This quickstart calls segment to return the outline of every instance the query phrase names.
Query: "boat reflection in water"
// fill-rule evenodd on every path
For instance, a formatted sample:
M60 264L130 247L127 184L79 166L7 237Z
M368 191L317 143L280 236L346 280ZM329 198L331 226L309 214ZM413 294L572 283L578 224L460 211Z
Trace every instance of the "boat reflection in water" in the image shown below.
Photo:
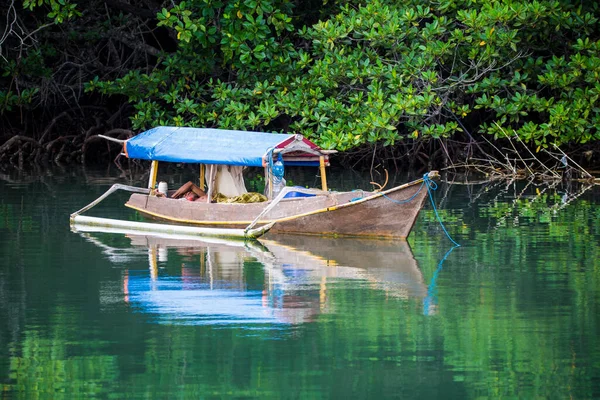
M124 267L120 294L107 288L101 298L104 304L124 300L136 311L151 314L157 322L184 324L295 324L312 321L320 314L334 312L332 301L328 301L328 292L335 288L348 289L365 288L384 291L387 297L419 299L425 303L427 287L407 242L346 239L285 235L268 237L259 241L247 242L209 238L160 237L134 235L124 232L131 243L128 247L115 247L107 244L106 234L89 232L90 228L85 228L88 232L79 231L85 238L102 248L105 255L114 263ZM148 268L139 265L148 253Z

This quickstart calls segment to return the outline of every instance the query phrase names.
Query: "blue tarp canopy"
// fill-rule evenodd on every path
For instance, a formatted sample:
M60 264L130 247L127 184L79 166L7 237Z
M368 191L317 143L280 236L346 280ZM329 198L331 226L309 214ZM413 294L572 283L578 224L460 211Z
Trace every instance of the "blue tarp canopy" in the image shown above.
M295 141L297 137L310 149L319 151L318 147L308 140L292 134L280 134L229 130L179 127L156 127L140 134L128 140L124 145L125 152L129 158L171 162L217 164L248 166L262 166L262 158L271 148L282 148Z

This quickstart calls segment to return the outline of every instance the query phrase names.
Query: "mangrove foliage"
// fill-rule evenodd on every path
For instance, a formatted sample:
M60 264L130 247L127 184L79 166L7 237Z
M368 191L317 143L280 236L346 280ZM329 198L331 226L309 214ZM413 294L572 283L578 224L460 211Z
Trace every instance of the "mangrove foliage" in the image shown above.
M96 139L99 132L122 138L157 125L189 126L301 133L323 147L364 156L379 148L378 156L418 165L439 166L481 158L502 160L496 167L516 167L505 159L527 157L557 159L556 146L564 148L579 164L594 166L600 137L600 111L598 107L600 62L599 8L597 3L565 0L524 0L352 1L244 0L136 1L4 0L6 25L0 38L0 110L4 145L0 147L0 159L17 161L17 153L25 148L20 161L44 156L78 161L106 150L106 144Z

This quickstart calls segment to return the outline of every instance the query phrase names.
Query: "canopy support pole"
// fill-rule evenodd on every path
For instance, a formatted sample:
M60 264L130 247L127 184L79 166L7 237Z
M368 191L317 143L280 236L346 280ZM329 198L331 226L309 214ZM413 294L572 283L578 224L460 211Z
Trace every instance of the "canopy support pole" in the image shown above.
M205 166L204 164L200 164L200 172L199 185L200 189L204 191L205 189Z
M150 176L149 177L148 188L150 189L154 189L156 183L158 168L158 162L157 160L153 160L151 164Z
M325 166L325 159L324 155L319 157L320 170L322 189L323 191L327 191L327 184Z

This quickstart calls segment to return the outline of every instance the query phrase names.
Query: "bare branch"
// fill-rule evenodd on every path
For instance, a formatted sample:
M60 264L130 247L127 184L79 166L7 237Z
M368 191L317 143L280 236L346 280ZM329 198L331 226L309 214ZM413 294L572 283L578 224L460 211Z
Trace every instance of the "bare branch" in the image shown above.
M108 36L115 40L120 42L132 49L136 50L141 51L150 55L158 57L161 53L161 51L155 47L151 46L144 42L139 41L136 37L128 33L120 31L121 32L116 32Z
M146 9L137 7L123 2L118 0L104 0L109 7L117 9L142 18L149 19L155 19L158 12L158 10Z

